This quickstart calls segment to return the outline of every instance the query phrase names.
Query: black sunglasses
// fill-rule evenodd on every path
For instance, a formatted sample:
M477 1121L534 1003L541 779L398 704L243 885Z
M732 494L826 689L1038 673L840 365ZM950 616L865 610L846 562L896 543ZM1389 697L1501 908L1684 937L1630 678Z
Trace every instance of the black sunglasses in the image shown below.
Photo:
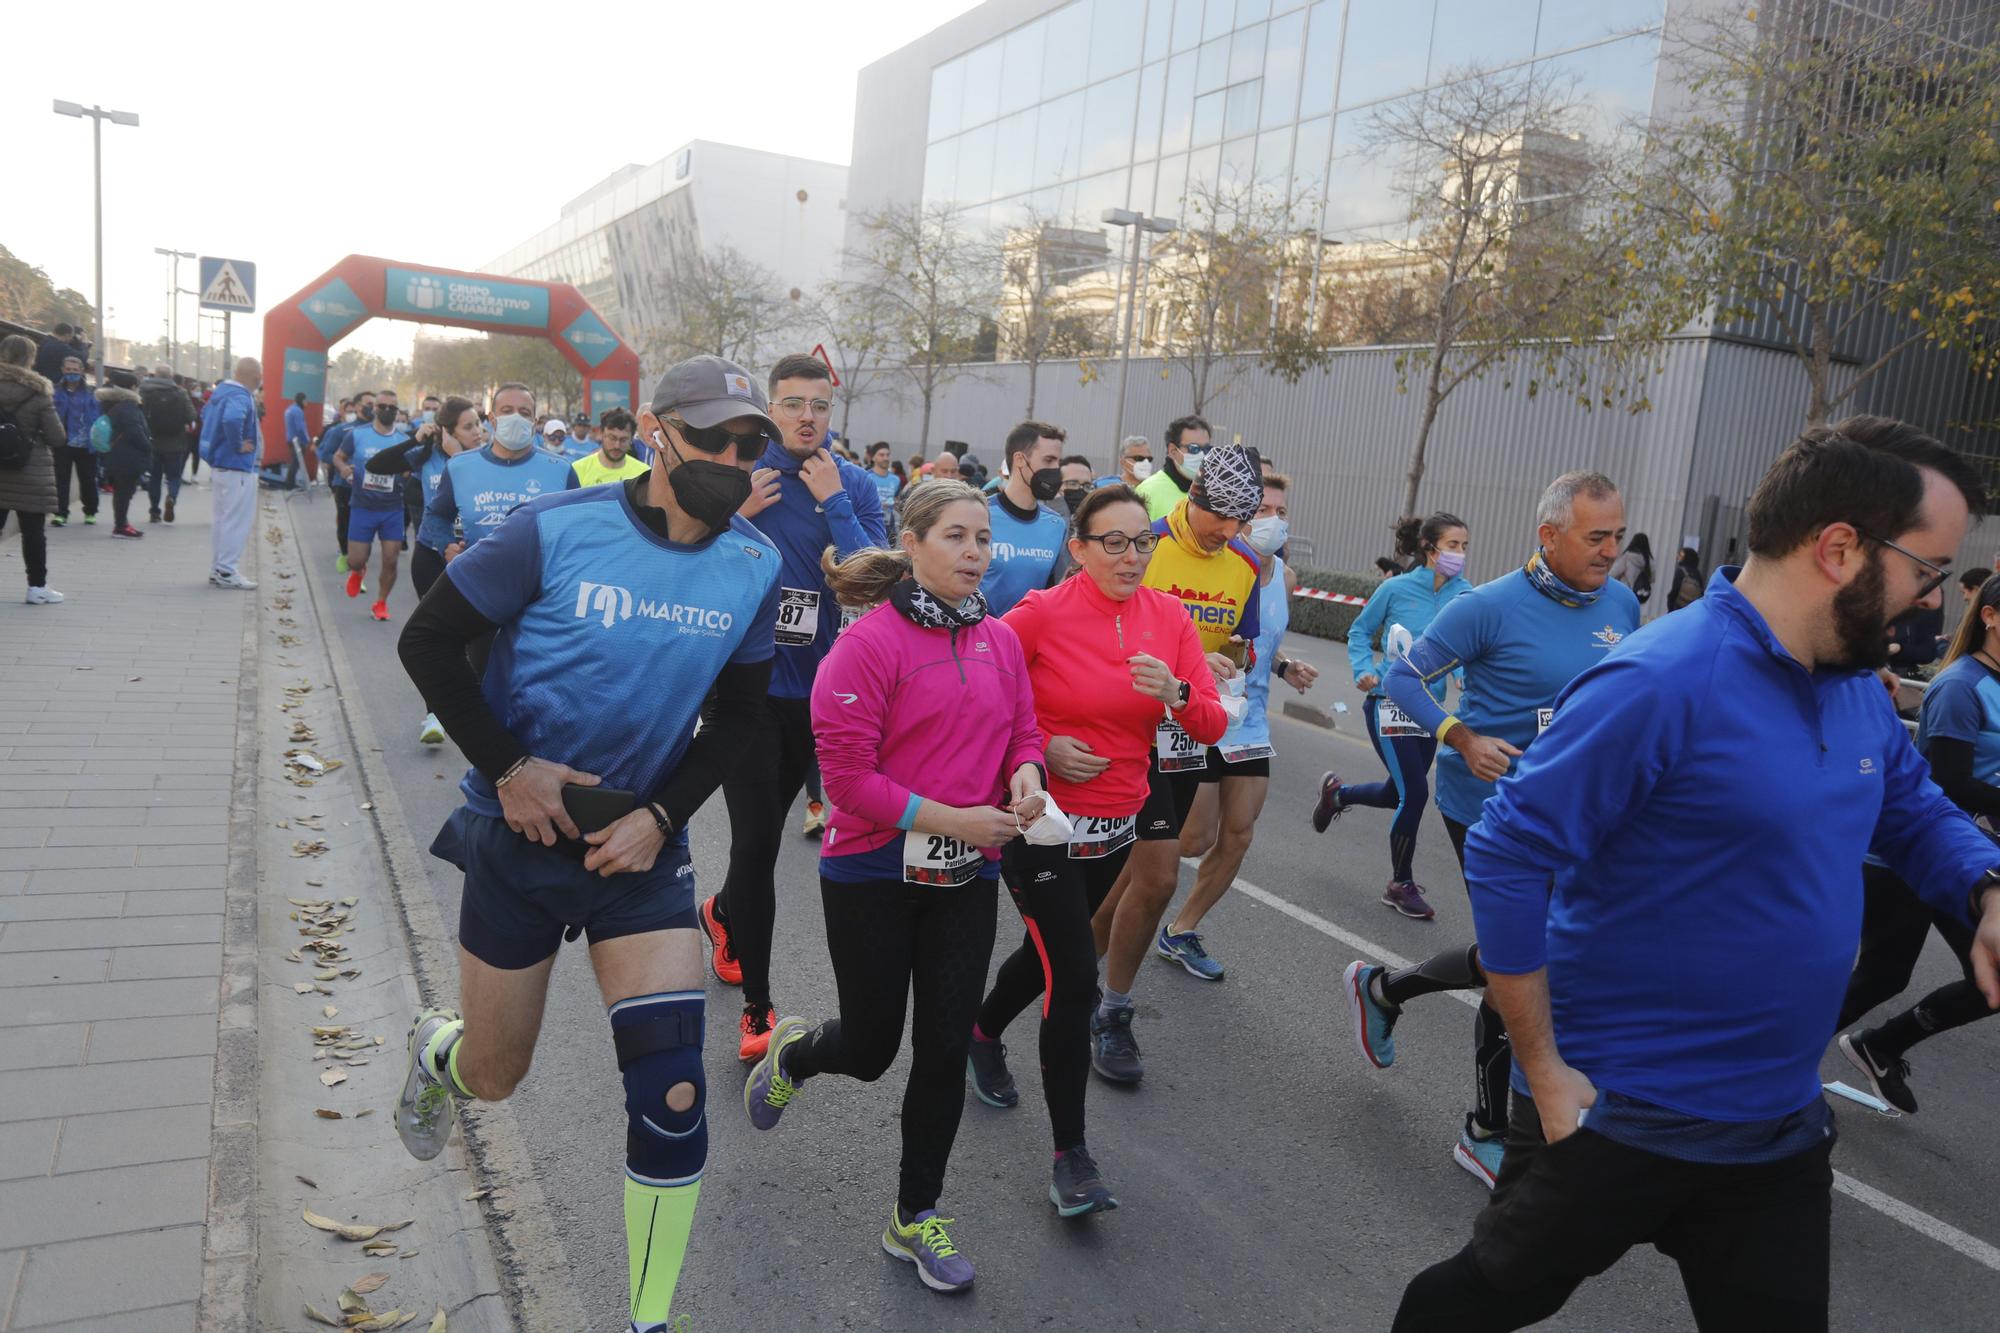
M695 428L676 418L669 421L689 445L706 453L719 454L732 444L737 446L739 453L744 450L760 450L775 438L770 428L760 426L747 433L733 433L721 427Z

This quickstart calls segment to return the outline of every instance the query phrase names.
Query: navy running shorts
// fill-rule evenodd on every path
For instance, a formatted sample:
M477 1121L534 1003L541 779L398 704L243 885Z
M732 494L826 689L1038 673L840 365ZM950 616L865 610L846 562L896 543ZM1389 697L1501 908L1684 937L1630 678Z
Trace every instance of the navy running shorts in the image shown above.
M509 828L504 820L482 815L461 806L446 821L429 850L464 871L458 941L474 956L496 968L513 971L533 966L555 955L568 931L585 933L592 942L662 930L695 928L695 877L686 846L664 846L650 871L604 877L588 870L570 853L535 842Z
M405 513L401 507L381 510L366 508L356 505L350 511L347 533L348 541L365 545L375 540L401 543L406 539Z

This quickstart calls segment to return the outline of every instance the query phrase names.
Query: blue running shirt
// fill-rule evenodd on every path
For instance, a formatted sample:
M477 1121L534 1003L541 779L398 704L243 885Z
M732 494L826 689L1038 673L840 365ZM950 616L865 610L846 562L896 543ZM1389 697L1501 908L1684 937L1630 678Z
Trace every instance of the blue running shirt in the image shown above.
M514 513L449 565L445 574L479 613L500 626L482 683L484 697L496 716L531 754L600 776L604 787L651 794L674 769L691 739L702 702L724 667L765 662L774 655L780 564L776 548L739 517L722 533L692 547L669 542L643 525L620 484L540 497ZM460 782L470 810L499 818L503 812L491 785L475 768ZM685 846L685 828L672 841Z
M997 495L987 500L992 539L992 559L981 585L991 615L1002 616L1012 609L1028 592L1048 586L1050 576L1063 553L1069 522L1051 508L1041 504L1032 518L1024 522L1014 514Z
M397 430L384 436L371 425L356 427L340 444L335 452L349 459L354 469L353 502L355 507L370 510L397 510L403 507L399 474L368 473L366 463L377 454L408 440L407 433Z
M435 494L427 502L425 525L435 537L440 529L448 535L455 519L461 521L468 548L495 531L515 507L548 494L575 488L576 484L569 462L537 449L513 460L502 460L489 444L477 451L458 454L448 461Z

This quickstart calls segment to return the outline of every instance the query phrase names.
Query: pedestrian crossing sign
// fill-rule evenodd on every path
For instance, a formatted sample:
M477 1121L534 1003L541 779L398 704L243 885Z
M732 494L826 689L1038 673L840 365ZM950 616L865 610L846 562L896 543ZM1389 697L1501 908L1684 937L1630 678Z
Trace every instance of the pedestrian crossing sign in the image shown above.
M255 311L255 264L247 261L204 256L200 258L201 295L199 304L202 308L249 313Z

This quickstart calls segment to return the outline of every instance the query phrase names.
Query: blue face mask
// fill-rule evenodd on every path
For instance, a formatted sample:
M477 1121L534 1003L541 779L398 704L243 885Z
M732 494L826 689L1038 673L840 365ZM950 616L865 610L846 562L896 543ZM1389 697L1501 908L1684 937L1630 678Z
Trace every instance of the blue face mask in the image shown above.
M65 383L72 384L80 383L82 377L80 373L66 373L63 377Z

